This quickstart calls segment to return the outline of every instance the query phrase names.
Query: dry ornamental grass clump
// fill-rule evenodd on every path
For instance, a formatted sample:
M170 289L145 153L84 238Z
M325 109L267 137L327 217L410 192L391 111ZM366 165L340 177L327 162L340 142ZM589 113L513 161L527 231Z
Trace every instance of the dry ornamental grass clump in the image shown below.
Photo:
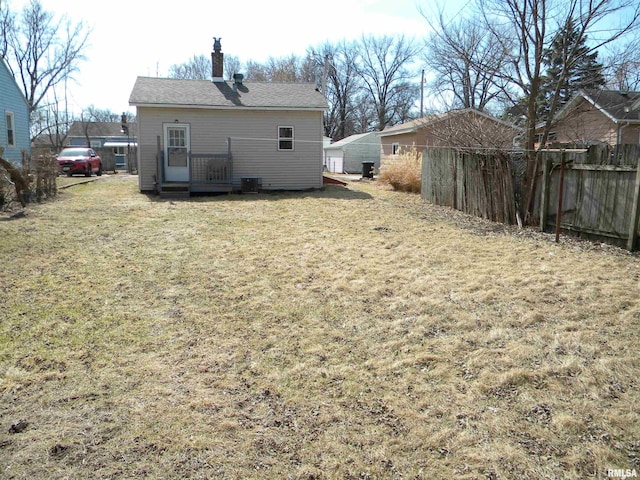
M411 193L420 193L421 189L421 168L422 154L418 152L416 148L414 147L406 151L401 150L393 161L388 161L381 169L378 179L379 181L390 185L394 190Z
M608 469L637 469L640 451L637 341L640 327L640 260L622 251L564 240L560 245L544 234L516 235L453 211L423 203L419 197L360 183L317 192L219 196L169 202L137 193L136 178L107 178L63 191L58 201L29 208L25 218L0 222L0 460L1 478L140 478L157 479L192 478L391 478L606 478Z

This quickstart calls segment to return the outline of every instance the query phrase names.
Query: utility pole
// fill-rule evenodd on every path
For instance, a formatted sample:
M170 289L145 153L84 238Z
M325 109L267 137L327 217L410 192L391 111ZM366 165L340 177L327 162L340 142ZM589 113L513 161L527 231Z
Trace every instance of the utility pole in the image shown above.
M421 76L421 85L420 106L420 117L422 118L424 115L424 87L425 75L425 71L423 68Z
M326 87L328 74L329 60L329 54L326 54L324 60L324 65L322 83L322 92L326 100Z

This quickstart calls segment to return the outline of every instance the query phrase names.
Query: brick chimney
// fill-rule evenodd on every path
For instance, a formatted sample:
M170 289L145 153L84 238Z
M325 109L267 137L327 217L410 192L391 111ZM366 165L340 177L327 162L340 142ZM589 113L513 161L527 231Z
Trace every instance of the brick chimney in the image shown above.
M221 50L221 37L219 38L214 37L214 42L212 56L212 82L220 82L224 81L223 74L223 60L224 56Z

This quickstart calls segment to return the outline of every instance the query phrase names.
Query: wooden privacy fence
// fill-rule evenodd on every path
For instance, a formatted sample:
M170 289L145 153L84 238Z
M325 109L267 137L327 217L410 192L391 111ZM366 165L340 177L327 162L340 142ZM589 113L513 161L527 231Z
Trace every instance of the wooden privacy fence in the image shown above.
M640 145L621 145L612 153L605 147L596 146L585 149L563 149L538 151L538 160L541 164L541 172L533 208L539 214L540 230L570 233L589 239L606 242L633 250L638 248L640 213L640 170L638 166ZM498 152L481 154L448 148L424 149L422 167L422 198L438 205L449 206L473 215L508 224L516 223L516 190L520 180L518 175L513 175L519 156Z
M448 148L430 148L423 151L421 192L424 199L438 205L448 206L476 216L503 223L512 224L516 222L516 207L513 178L508 153L499 153L487 154Z
M539 152L539 159L542 163L542 175L536 205L540 214L540 229L544 231L569 232L585 238L603 241L633 250L637 249L639 211L640 205L640 174L638 168L638 158L640 151L639 145L622 145L613 156L600 146L581 150L575 149L544 151Z

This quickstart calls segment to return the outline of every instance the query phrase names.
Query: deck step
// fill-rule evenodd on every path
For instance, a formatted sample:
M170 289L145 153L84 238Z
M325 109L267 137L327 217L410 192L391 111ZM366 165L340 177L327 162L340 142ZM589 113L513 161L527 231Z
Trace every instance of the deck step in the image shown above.
M162 185L160 189L160 198L188 198L190 195L190 189L188 184L182 184L180 185Z

